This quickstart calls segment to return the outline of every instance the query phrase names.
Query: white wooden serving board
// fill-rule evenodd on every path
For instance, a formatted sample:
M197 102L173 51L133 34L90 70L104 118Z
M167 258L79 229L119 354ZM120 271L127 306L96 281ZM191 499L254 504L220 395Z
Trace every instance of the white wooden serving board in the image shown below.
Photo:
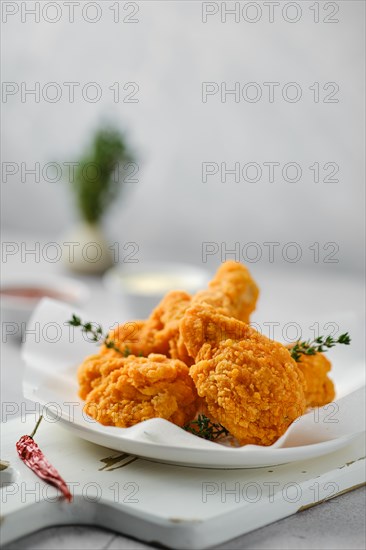
M18 419L2 424L2 460L10 461L12 467L2 471L1 508L1 542L5 544L42 528L68 524L87 524L101 526L150 543L159 543L169 548L190 549L204 549L224 542L357 487L365 483L365 440L363 435L343 449L316 459L268 468L226 470L191 468L158 463L138 458L84 441L72 435L58 423L42 422L35 438L47 457L68 483L74 497L71 505L60 498L56 489L46 484L21 462L16 453L15 444L21 435L31 433L36 420L33 414L26 421Z

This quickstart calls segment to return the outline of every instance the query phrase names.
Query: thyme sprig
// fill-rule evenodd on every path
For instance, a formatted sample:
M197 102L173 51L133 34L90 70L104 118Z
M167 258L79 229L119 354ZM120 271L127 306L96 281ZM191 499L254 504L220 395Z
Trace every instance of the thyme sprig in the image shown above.
M217 423L213 423L208 417L200 413L197 418L197 419L182 427L184 430L195 435L204 439L213 441L216 440L222 436L226 436L229 434L228 430L221 425Z
M323 353L337 344L349 345L351 341L349 334L348 333L341 334L336 340L331 336L320 336L312 340L300 341L295 344L290 351L291 355L294 360L298 362L302 355L314 355L319 352Z
M119 349L114 340L110 338L108 334L104 334L101 325L90 322L82 322L81 318L74 314L73 314L71 320L67 321L67 324L74 327L81 327L82 331L90 341L104 344L107 348L112 349L120 353L125 357L129 356L131 353L130 349L127 347L123 350Z

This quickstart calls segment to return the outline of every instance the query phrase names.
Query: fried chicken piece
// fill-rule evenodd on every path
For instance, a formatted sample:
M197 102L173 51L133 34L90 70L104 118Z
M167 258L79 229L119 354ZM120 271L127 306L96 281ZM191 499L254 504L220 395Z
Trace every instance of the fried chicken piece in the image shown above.
M151 418L163 418L181 426L191 421L197 412L197 393L189 373L188 367L181 361L167 358L163 355L155 354L150 354L147 358L130 356L116 360L119 364L105 364L100 371L102 375L98 381L95 377L91 383L94 387L86 397L84 409L87 414L102 424L123 427L128 427ZM93 376L93 370L86 370L84 374L88 372ZM103 371L104 367L109 369L109 373Z
M221 265L212 281L208 284L208 289L197 293L193 298L192 304L207 304L213 306L220 313L240 320L249 323L249 319L250 315L255 309L259 293L259 290L248 269L243 265L234 261L227 261Z
M78 372L79 394L80 397L85 400L87 396L92 390L95 387L100 384L102 378L108 375L111 371L121 367L121 360L125 359L119 354L114 355L110 354L101 355L100 353L87 357L79 367Z
M213 307L217 313L243 321L248 323L250 315L255 308L259 293L259 289L245 266L237 262L232 261L228 261L221 265L212 281L208 284L208 289L199 292L194 295L192 299L192 306L196 305L205 304ZM176 341L176 355L171 355L180 358L189 365L193 364L193 360L198 350L187 349L186 343L182 335L182 331L180 327L179 337Z
M169 357L181 360L189 366L193 363L193 359L188 352L180 334L179 324L186 310L191 305L192 297L184 291L170 291L153 311L148 319L144 321L132 321L119 326L110 332L109 337L123 354L129 353L146 356L152 353L164 354ZM194 303L207 303L215 306L221 313L241 319L248 320L250 312L255 308L256 301L258 294L258 288L245 267L237 262L230 261L223 264L218 270L214 278L209 284L208 290L197 293L193 299ZM101 353L113 356L118 356L121 354L103 345Z
M248 336L248 325L232 317L229 317L220 313L212 306L205 304L196 304L188 308L180 324L181 337L185 345L190 356L194 358L196 363L199 359L198 354L201 358L206 350L205 344L209 345L210 349L217 347L224 340L240 340Z
M151 353L163 354L169 356L172 350L176 349L176 343L179 336L179 322L191 301L191 296L183 291L170 291L153 311L148 319L144 321L133 321L120 325L109 333L109 338L113 340L116 346L123 353L130 353L137 356L141 355L146 357ZM100 353L116 356L120 356L120 354L114 350L108 349L104 345ZM180 358L177 353L171 357Z
M317 353L314 355L306 355L302 354L297 364L303 375L305 380L305 395L307 407L315 407L322 406L333 401L335 394L334 382L328 377L328 373L331 369L331 363L323 353Z
M270 340L244 323L217 313L212 307L205 305L196 305L188 309L181 324L181 333L189 353L196 357L196 362L190 369L190 373L195 383L199 396L203 398L203 411L212 421L221 423L241 444L271 445L283 434L294 420L305 412L304 380L301 372L285 346Z
M172 358L178 359L184 362L187 366L191 366L194 362L193 358L189 355L186 347L181 337L180 333L179 324L178 326L178 330L171 339L169 343L169 356Z

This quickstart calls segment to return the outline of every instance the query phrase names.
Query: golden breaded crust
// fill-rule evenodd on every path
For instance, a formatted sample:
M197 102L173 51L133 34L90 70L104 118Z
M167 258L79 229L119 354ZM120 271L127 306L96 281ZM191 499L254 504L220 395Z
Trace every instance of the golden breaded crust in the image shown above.
M163 418L181 426L192 420L197 410L197 393L189 373L188 367L181 361L168 358L162 355L152 354L146 358L132 356L121 358L119 368L112 368L99 379L99 383L94 380L94 387L86 397L86 401L84 409L87 414L102 424L123 427L132 426L139 422L152 418Z
M254 334L253 330L246 324L232 317L229 317L218 312L217 309L210 305L198 303L193 305L187 309L183 318L180 324L180 329L181 337L187 349L190 356L197 360L199 352L204 344L209 343L212 347L216 346L223 340L231 339L235 340L239 340L243 338L249 338L251 334Z
M255 308L259 290L247 268L241 264L233 261L228 261L221 265L213 279L209 284L208 290L198 292L192 299L190 295L183 291L172 291L168 293L145 321L132 321L119 326L108 335L122 352L129 352L137 356L142 355L146 357L151 353L163 354L169 357L182 360L189 366L193 364L193 357L188 351L180 332L180 322L190 304L208 304L214 306L218 312L248 322L250 314ZM118 357L121 354L103 346L100 353Z
M148 319L144 321L132 321L119 326L114 330L110 332L109 336L115 343L122 353L127 352L137 356L141 355L146 357L151 353L163 354L169 356L171 348L175 348L179 335L179 322L191 301L190 295L183 291L170 291L153 311ZM112 351L112 352L104 346L100 352L115 355L121 355ZM181 358L176 355L176 358Z
M182 327L182 332L188 349L196 354L196 363L190 369L190 373L195 383L199 396L204 398L204 409L211 420L221 423L242 445L246 444L271 445L283 434L291 423L305 412L306 407L303 376L289 352L283 345L270 340L244 323L216 313L214 309L208 306L194 306L187 310ZM196 352L201 343L201 348Z
M268 350L266 346L254 345L253 341L234 341L228 340L221 343L211 359L200 361L189 369L199 395L205 398L205 405L209 418L222 424L242 444L271 445L285 432L291 423L305 412L306 406L301 373L290 357L285 348L281 349L279 344Z
M335 389L332 380L328 377L328 373L331 369L331 364L330 362L323 353L317 353L314 355L301 355L298 363L297 364L303 375L305 380L305 394L307 406L312 407L322 406L332 401L335 397Z
M248 269L243 265L237 262L231 261L227 261L220 266L213 279L209 284L207 290L198 292L193 296L190 309L204 307L208 306L212 308L212 313L210 323L214 324L214 320L212 316L214 311L216 315L222 315L249 323L250 315L255 308L259 293L259 290ZM185 317L190 314L186 312L180 323L179 336L176 344L178 351L176 355L181 358L189 365L192 365L200 347L200 330L196 327L192 328L192 335L188 338L184 334L187 329L187 325ZM222 339L222 335L216 333L216 342ZM231 322L231 330L238 331L238 324L235 328ZM187 349L187 341L191 345Z
M151 346L147 336L143 336L146 330L147 320L134 320L118 325L116 328L111 330L108 335L109 339L114 341L115 346L122 352L120 353L112 348L108 348L104 345L101 346L100 353L103 355L111 356L119 358L125 354L143 355L142 350L148 351Z
M84 400L88 394L95 386L99 384L102 377L108 375L110 371L120 368L123 364L124 358L119 355L115 356L111 354L102 355L96 354L87 357L79 367L78 370L79 396Z
M193 298L193 304L207 304L215 307L218 312L245 322L249 322L250 315L255 309L259 293L259 290L248 269L243 265L234 261L227 261L220 266L213 279L208 286L208 290L198 292Z
M312 400L317 398L318 386L306 385L302 371L311 378L311 367L306 363L297 365L284 346L268 339L249 326L249 316L255 308L258 295L258 288L245 267L235 262L226 262L219 269L206 291L199 292L193 297L182 291L174 291L167 294L146 321L137 321L121 325L108 335L121 352L102 347L100 354L88 357L80 367L78 374L81 397L86 400L85 411L102 424L127 427L150 418L161 417L182 426L191 421L199 409L213 421L220 423L242 444L272 445L296 418L304 413L306 408L305 388ZM321 391L331 391L327 381ZM321 362L327 380L325 364Z

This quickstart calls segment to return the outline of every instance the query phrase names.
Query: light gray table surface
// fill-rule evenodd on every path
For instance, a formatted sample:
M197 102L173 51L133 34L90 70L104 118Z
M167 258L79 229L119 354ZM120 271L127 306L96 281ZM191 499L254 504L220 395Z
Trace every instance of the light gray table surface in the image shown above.
M365 519L366 497L365 488L363 487L285 519L216 547L222 549L298 549L312 548L317 549L362 549L366 547L366 524ZM65 526L46 529L6 546L4 550L22 549L27 550L35 549L39 550L80 549L90 550L145 549L153 547L143 543L91 526ZM20 356L20 344L13 341L2 342L1 359L1 401L24 402L21 387L24 366ZM96 304L102 304L105 300L99 280L88 281L93 288L93 298Z

